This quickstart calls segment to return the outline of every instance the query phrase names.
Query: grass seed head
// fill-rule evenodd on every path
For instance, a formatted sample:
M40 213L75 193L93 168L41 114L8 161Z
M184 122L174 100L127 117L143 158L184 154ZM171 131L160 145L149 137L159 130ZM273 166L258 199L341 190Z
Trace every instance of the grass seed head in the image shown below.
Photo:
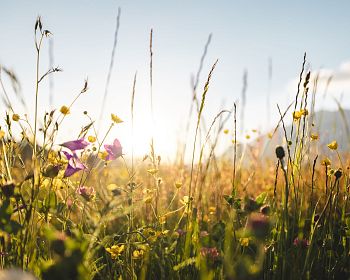
M285 156L285 152L283 147L281 146L277 146L275 150L276 155L278 159L283 159Z

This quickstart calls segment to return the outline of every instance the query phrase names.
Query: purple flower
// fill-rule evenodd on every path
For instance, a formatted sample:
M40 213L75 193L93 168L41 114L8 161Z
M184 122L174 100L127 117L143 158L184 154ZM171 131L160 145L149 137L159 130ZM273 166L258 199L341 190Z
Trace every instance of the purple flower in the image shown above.
M82 196L85 200L89 201L93 195L94 195L95 191L93 187L81 186L77 189L77 193Z
M112 145L106 144L105 143L104 147L108 154L106 158L106 160L114 160L121 156L122 156L122 147L118 139L115 139Z
M63 151L68 161L68 164L64 174L64 177L69 177L73 175L75 173L81 170L83 170L87 168L80 160L76 154L76 153L71 154L67 152Z
M219 252L216 247L202 247L200 250L200 255L204 257L208 257L213 260L217 259L220 256Z
M303 238L304 239L298 239L300 238L296 237L293 242L294 246L303 248L307 248L309 245L309 241L307 239Z
M81 138L81 139L65 142L60 145L72 151L73 152L77 150L81 150L88 146L89 144L88 142L83 139L85 138Z

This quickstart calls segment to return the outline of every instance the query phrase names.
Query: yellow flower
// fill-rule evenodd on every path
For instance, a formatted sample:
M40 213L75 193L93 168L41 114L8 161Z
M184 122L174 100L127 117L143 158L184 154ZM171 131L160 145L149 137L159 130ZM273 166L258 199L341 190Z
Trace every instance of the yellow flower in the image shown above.
M182 187L182 182L177 181L176 183L175 181L175 186L178 190L179 189Z
M300 111L297 111L293 112L293 119L296 121L300 119L302 115L302 112Z
M306 109L302 109L300 112L302 115L307 116L308 114L308 110Z
M49 163L53 164L54 165L66 164L68 162L65 157L60 157L57 152L56 152L52 150L50 150L47 157Z
M144 200L144 203L148 204L152 202L152 196L148 195L149 196L144 197L143 202Z
M312 140L317 140L319 136L316 134L311 134L310 137Z
M271 139L272 139L273 135L271 132L269 133L268 134L268 138Z
M333 140L335 141L333 141L327 145L329 149L334 150L336 150L338 148L338 144L337 141Z
M152 168L153 169L148 169L147 172L152 175L155 175L158 171L158 169Z
M144 253L144 251L140 249L141 250L134 250L132 256L134 259L139 259L143 257Z
M106 151L102 151L101 153L100 151L98 155L100 159L105 160L107 158L108 154L108 152Z
M120 123L122 123L124 121L122 120L116 115L112 113L111 116L112 121L117 124Z
M1 130L0 131L0 140L5 136L5 132Z
M212 206L210 206L209 209L209 213L210 215L214 215L216 211L216 207Z
M229 132L228 128L227 130L226 128L223 132L226 134L230 133Z
M246 135L245 137L246 139L250 139L250 135Z
M12 120L17 122L18 121L20 120L20 116L17 114L13 114L12 119Z
M88 135L88 140L90 143L94 143L96 141L96 137L90 135L89 137Z
M331 165L331 163L330 159L326 157L326 158L322 160L321 164L325 166L327 166Z
M297 121L303 116L307 116L308 114L308 110L306 109L300 109L302 110L293 112L293 118L296 122Z
M249 238L240 238L239 241L240 241L240 245L243 247L245 247L249 246Z
M70 109L66 106L64 105L60 108L60 112L64 115L66 115L70 113Z
M106 248L106 251L111 254L111 258L114 259L115 259L124 251L125 247L125 245L123 244L121 245L113 245L112 247L108 248Z
M182 198L184 199L180 199L180 201L183 205L187 205L193 200L192 196L190 199L190 197L186 195Z
M107 185L107 189L110 191L113 191L119 188L118 187L116 184L112 183Z
M162 225L166 223L166 216L160 216L159 219L159 223Z
M253 134L254 133L257 133L257 129L252 129Z
M148 237L153 236L157 235L156 234L155 230L154 230L151 228L145 228L143 232L144 236Z

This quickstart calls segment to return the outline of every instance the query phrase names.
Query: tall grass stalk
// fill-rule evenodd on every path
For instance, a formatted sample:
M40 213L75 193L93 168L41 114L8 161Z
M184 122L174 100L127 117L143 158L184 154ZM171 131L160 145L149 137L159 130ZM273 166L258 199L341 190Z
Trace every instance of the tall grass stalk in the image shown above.
M116 24L114 36L114 40L111 55L108 71L108 72L105 85L104 93L101 106L100 113L98 121L98 129L100 129L100 127L102 119L106 101L107 99L110 81L114 65L115 57L116 50L118 41L118 36L120 25L121 8L119 7L118 6L118 11L116 19Z
M197 117L197 122L195 131L195 135L193 145L192 156L191 165L191 169L189 182L188 193L188 197L191 198L192 194L192 186L194 167L194 163L195 157L196 147L198 132L200 124L201 116L204 108L206 96L209 89L209 85L213 72L214 71L217 64L218 60L216 60L211 69L208 76L204 89L199 110Z
M197 71L196 76L192 83L192 100L191 100L189 112L185 131L185 139L187 140L188 134L189 136L189 131L192 118L193 108L196 103L197 111L199 108L199 104L197 96L197 89L199 82L204 63L212 37L212 34L209 34L207 41L205 45L203 53L200 60L199 66ZM184 163L184 158L186 153L187 141L184 142L183 147L181 158L181 165L185 164Z

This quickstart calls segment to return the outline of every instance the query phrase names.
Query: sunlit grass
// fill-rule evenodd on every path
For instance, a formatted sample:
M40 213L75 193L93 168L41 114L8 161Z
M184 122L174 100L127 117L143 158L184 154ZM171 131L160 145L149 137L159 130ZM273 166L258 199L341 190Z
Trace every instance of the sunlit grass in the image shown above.
M7 107L0 133L1 148L0 169L0 269L18 268L30 272L40 279L349 279L350 272L349 155L340 152L337 139L320 148L319 141L323 131L317 131L309 120L313 118L316 99L308 93L312 75L305 71L305 54L295 99L284 111L277 105L280 120L272 131L265 134L255 129L237 137L237 121L237 108L245 104L234 103L221 111L208 123L203 117L211 80L215 78L215 61L201 89L198 81L211 36L208 40L193 87L193 96L187 123L195 123L194 130L187 129L187 133L192 136L190 144L179 146L175 162L164 162L160 151L167 141L157 142L158 135L163 134L155 126L156 119L163 117L154 115L142 128L148 139L148 152L142 159L133 155L141 140L135 137L134 115L147 113L133 110L137 97L137 73L130 88L130 104L131 124L116 112L102 112L110 117L108 122L97 125L93 117L84 111L85 122L80 130L63 143L57 141L57 136L62 127L69 126L68 118L77 101L88 91L88 80L84 81L82 88L68 103L39 117L38 106L41 95L41 81L61 70L56 67L42 74L40 70L41 46L51 34L43 26L39 17L35 25L37 62L36 66L35 115L34 124L12 106L1 76L0 81ZM130 125L130 138L125 140L131 147L131 153L126 153L121 139L108 140L113 131L119 127ZM152 62L154 53L150 32L150 98L153 99L152 90L153 81ZM221 140L227 144L226 153L219 155L216 150ZM16 84L16 76L2 66L1 71ZM153 100L148 112L154 113ZM247 84L245 72L243 95ZM184 159L189 153L190 161Z

